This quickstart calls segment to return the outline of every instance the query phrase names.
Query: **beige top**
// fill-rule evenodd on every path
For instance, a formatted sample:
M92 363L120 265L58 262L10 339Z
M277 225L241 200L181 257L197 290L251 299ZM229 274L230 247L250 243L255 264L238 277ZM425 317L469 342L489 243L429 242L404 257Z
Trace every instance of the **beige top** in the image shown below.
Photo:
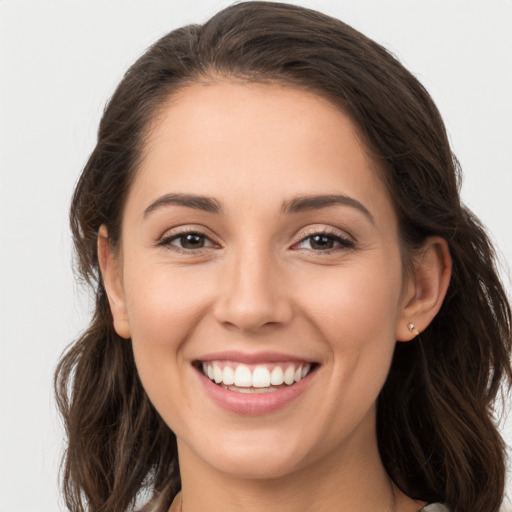
M417 512L451 512L445 505L438 503L432 503L427 505ZM181 512L181 500L174 499L171 507L170 512ZM177 496L181 496L179 492Z

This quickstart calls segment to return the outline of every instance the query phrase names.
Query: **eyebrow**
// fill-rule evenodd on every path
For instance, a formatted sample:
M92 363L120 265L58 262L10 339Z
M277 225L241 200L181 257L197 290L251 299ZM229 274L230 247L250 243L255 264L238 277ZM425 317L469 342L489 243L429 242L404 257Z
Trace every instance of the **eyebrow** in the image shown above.
M356 209L363 213L370 220L371 224L375 224L375 218L364 205L357 200L349 196L343 195L311 195L297 197L283 203L281 211L286 214L291 214L326 208L337 205L348 206ZM220 203L217 199L209 197L190 194L176 193L169 193L160 197L150 204L144 211L143 216L146 217L154 211L166 206L173 205L177 205L217 214L222 213L222 208Z
M177 205L200 210L211 213L221 213L222 210L220 204L216 199L208 197L189 194L175 193L170 193L160 197L150 204L144 211L143 216L146 217L151 213L163 207L171 205Z
M363 213L368 218L372 224L375 224L375 218L363 204L357 200L349 196L343 195L337 195L320 195L300 196L284 203L282 207L283 213L298 213L306 211L327 208L336 205L341 205L351 207L356 209Z

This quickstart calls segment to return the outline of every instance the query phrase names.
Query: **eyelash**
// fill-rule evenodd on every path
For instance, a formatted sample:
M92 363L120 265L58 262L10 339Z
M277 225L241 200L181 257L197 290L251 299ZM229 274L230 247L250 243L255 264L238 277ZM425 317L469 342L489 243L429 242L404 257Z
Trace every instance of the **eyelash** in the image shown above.
M178 233L168 236L161 240L158 244L160 246L166 247L172 250L186 254L196 254L200 252L204 249L207 249L216 245L208 236L203 233L199 231L194 229L188 230L183 230ZM175 245L171 242L182 239L182 242L185 237L192 235L202 238L205 242L208 241L209 245L201 247L196 249L189 249Z
M190 229L168 236L161 240L158 244L159 245L184 254L197 254L201 252L217 245L206 235L199 230ZM315 253L322 254L329 254L337 252L349 250L355 248L355 242L350 238L340 235L338 232L329 230L315 230L302 236L300 240L292 246L292 250L301 250L299 246L309 240L311 246L311 242L314 237L321 237L335 244L337 243L339 247L332 247L322 250L316 250L312 248L301 248ZM208 245L197 248L186 248L172 243L181 239L182 244L184 237L194 235L200 238Z
M309 240L311 242L314 237L322 237L340 245L337 247L333 247L323 250L306 249L319 254L328 254L336 252L349 250L355 248L355 242L349 238L341 235L338 232L329 230L315 230L302 237L300 241L292 246L295 247ZM299 248L294 250L300 250Z

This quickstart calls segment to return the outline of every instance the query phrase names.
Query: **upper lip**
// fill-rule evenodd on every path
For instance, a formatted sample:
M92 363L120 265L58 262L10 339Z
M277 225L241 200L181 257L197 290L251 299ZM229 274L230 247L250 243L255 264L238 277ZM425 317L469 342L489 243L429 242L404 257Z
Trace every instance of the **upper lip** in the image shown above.
M225 351L210 353L200 356L195 360L203 362L214 361L231 361L246 364L289 362L313 363L314 361L300 356L276 352L271 351L257 352L253 353L236 351Z

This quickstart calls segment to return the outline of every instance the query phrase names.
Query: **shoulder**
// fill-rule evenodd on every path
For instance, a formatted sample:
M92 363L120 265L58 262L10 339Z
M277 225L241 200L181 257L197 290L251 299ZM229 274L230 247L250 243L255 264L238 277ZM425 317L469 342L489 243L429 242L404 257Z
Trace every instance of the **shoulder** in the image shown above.
M446 506L439 503L434 503L427 505L418 512L450 512L450 511Z

